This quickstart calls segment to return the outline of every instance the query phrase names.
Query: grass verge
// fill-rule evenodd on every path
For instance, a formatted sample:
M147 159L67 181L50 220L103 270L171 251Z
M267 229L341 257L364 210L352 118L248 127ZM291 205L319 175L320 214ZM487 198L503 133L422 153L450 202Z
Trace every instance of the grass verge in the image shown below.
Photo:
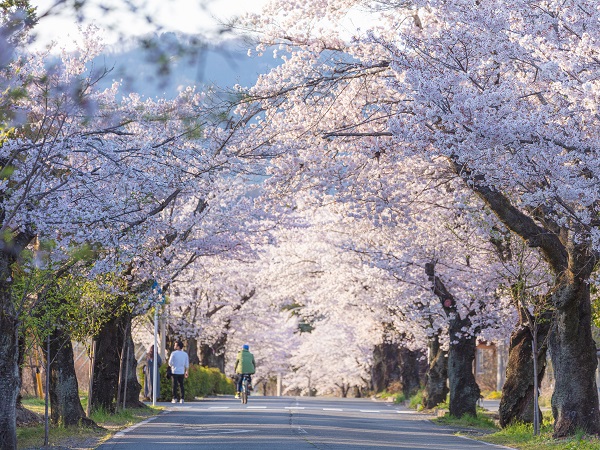
M433 419L433 422L439 424L464 429L474 429L474 431L489 432L498 430L498 427L492 419L484 414L478 412L476 417L466 415L460 418L456 418L447 414L447 415Z
M535 450L540 449L559 450L600 450L600 441L597 437L587 436L582 432L577 433L573 436L569 438L557 440L552 438L552 427L551 423L547 423L542 427L540 436L533 436L533 428L531 424L516 424L492 434L481 436L476 438L483 441L522 450Z
M477 440L521 450L537 450L541 449L556 450L600 450L600 439L593 436L588 436L580 432L569 438L557 440L552 438L553 427L551 417L546 416L539 436L533 436L533 426L529 424L516 424L500 430L495 422L482 411L478 411L477 417L468 416L458 419L448 415L433 420L434 423L456 428L458 434L462 434Z
M115 414L110 414L104 411L95 411L91 417L100 428L88 428L56 426L50 426L49 433L49 443L51 447L66 448L93 449L114 435L118 431L133 425L160 413L163 408L149 407L123 410ZM18 449L37 449L43 446L44 440L44 425L27 427L19 427L17 431ZM44 414L44 400L34 399L23 399L23 406L39 414ZM87 399L82 398L83 406L87 403Z

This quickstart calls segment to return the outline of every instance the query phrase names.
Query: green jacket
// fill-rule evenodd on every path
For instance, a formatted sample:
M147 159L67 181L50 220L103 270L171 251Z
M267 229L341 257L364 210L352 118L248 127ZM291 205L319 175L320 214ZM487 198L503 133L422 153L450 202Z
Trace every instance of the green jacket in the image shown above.
M238 374L254 374L256 365L253 354L247 350L243 350L238 353L235 365L235 372Z

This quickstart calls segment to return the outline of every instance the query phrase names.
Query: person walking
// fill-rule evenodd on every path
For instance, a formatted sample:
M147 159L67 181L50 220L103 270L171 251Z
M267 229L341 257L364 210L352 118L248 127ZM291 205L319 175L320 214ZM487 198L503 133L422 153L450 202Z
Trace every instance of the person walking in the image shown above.
M169 365L172 371L172 403L176 403L178 399L183 405L185 396L184 393L184 379L188 377L189 361L188 354L183 349L183 343L179 340L175 345L175 351L172 352L169 359ZM179 397L177 387L179 386L181 397Z
M152 400L153 396L154 380L154 345L152 345L146 355L146 363L144 367L144 396L146 400ZM162 360L159 354L157 354L157 369L162 365ZM160 378L158 378L157 389L157 398L160 393Z
M239 398L242 388L242 382L244 374L248 375L250 387L251 390L251 377L250 375L255 373L256 366L254 357L252 353L250 353L248 344L244 344L241 351L237 355L234 369L237 375L238 374L237 386L237 390L235 398Z

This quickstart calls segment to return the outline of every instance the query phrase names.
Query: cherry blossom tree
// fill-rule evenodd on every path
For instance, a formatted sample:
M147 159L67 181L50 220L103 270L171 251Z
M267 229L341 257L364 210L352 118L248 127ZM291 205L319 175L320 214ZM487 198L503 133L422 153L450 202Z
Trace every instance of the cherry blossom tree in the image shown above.
M106 72L85 65L101 48L93 30L84 33L85 42L79 54L64 53L62 61L47 67L43 54L29 55L19 62L19 75L28 81L27 96L13 105L14 116L27 118L5 141L0 152L3 163L2 211L3 249L3 267L1 304L3 333L14 338L3 340L0 390L4 399L0 413L2 448L15 448L14 402L18 391L17 340L20 328L19 307L12 299L13 267L35 236L55 243L55 255L67 255L70 248L91 244L98 253L98 258L88 276L110 272L120 272L128 282L124 293L134 293L150 279L169 280L200 255L229 250L241 242L232 243L235 225L229 226L220 202L230 202L239 197L234 179L219 184L220 174L232 172L226 151L207 144L203 128L214 110L203 102L203 95L190 88L173 101L145 100L133 95L121 100L116 98L117 85L101 93L94 89L95 84ZM114 389L96 390L106 393L110 402ZM130 331L123 337L131 343ZM247 203L240 200L239 211Z
M356 31L352 36L333 27L362 2L342 0L325 4L273 2L266 14L252 16L246 23L259 30L267 43L289 44L291 52L283 66L261 79L252 92L263 101L259 109L266 111L261 125L286 112L288 135L311 131L313 164L323 155L338 159L341 147L355 155L389 158L391 168L418 154L430 159L443 158L472 191L484 201L503 224L543 254L556 278L549 298L558 312L550 334L549 348L557 378L553 398L556 437L571 434L578 427L598 433L600 420L594 374L597 363L590 328L589 279L596 262L597 244L595 179L597 175L594 132L595 74L594 44L598 31L594 2L547 2L542 5L529 1L471 3L467 2L415 1L409 5L394 2L388 10L380 10L367 32ZM273 148L277 154L299 154L292 139ZM369 140L370 146L355 147L358 140ZM247 116L256 113L247 107L239 112ZM332 153L331 139L342 141ZM312 114L299 114L305 104ZM299 177L306 166L295 167ZM343 181L345 171L335 173ZM275 134L262 133L268 140Z

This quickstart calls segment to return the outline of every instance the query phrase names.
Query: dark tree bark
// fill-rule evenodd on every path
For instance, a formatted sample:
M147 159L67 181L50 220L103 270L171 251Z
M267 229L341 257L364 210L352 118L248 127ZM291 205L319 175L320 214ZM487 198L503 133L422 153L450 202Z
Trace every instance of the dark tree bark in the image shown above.
M475 357L476 343L476 335L465 333L464 329L471 330L472 324L469 316L462 319L457 309L455 299L445 286L442 281L435 273L435 264L429 262L424 269L433 287L433 292L440 300L446 314L449 319L449 333L448 376L450 392L450 400L449 411L450 415L459 418L465 415L476 416L476 408L480 395L480 390L473 373L473 362Z
M340 389L342 398L347 398L350 387L348 384L342 383L341 385L337 385Z
M13 278L11 268L11 264L15 262L26 246L34 239L35 235L28 230L20 233L9 243L4 240L0 243L0 450L13 450L17 448L16 429L16 413L17 399L20 389L19 364L19 333L20 323L17 311L12 296L12 288ZM0 210L0 216L4 213Z
M592 271L592 265L589 259L587 264L577 259L586 257L584 253L573 251L569 258L568 276L554 295L553 302L556 308L555 318L549 334L549 349L554 369L555 387L551 402L553 415L555 419L554 436L560 437L574 434L577 429L581 429L591 434L600 434L600 414L598 406L598 395L595 374L597 366L596 347L591 330L591 307L589 285L587 281Z
M440 348L439 335L435 334L429 341L429 361L428 370L426 374L426 379L423 400L424 408L431 409L445 401L449 390L447 385L448 377L448 357L446 352Z
M13 450L17 449L16 428L16 412L17 398L20 387L20 382L18 370L18 322L10 294L2 283L0 283L0 300L4 303L1 307L0 314L0 367L0 450ZM7 279L6 272L0 268L0 278Z
M134 350L134 343L131 331L131 327L129 325L127 337L129 349L129 359L126 359L125 366L128 366L128 370L124 367L124 375L127 374L126 384L127 386L126 391L125 406L128 408L140 408L145 406L144 403L139 400L142 388L142 387L137 378L137 361ZM159 385L157 393L161 392ZM131 317L127 319L131 322Z
M476 416L476 408L480 395L480 389L476 382L473 372L473 362L475 357L476 345L476 336L466 336L462 330L464 327L468 328L472 325L469 319L460 319L457 315L457 318L450 321L449 334L450 332L450 340L448 360L448 376L450 392L450 397L449 414L455 417L461 417L465 415Z
M526 213L515 207L501 192L487 186L483 178L472 174L467 167L454 161L454 170L461 176L469 179L471 189L484 200L489 207L508 228L526 241L529 246L539 248L555 275L555 284L550 299L555 309L555 319L549 334L549 348L555 375L555 385L552 400L552 408L554 419L554 437L559 438L574 434L577 428L591 434L600 434L600 413L595 375L597 365L596 348L591 331L591 315L590 286L587 281L598 259L590 244L576 235L574 231L560 226L541 208ZM585 236L586 232L582 227L580 235Z
M55 329L52 333L50 339L50 391L51 413L50 417L53 424L60 424L66 427L83 425L86 426L95 426L94 422L86 417L79 398L79 392L74 363L73 350L69 334L60 329ZM48 368L48 356L44 351L44 357L46 361L46 365Z
M219 337L216 342L211 345L203 344L200 347L200 365L219 369L223 374L225 371L225 347L227 340L227 333L222 333Z
M189 338L187 341L187 352L189 357L189 361L190 365L198 365L200 364L200 360L198 356L198 348L197 339L195 338Z
M529 328L519 324L511 335L505 385L504 383L499 409L500 427L505 427L515 422L534 423L534 387L533 372L532 335ZM543 345L539 348L537 365L538 375L538 389L541 384L546 367L546 358L547 346ZM538 337L540 343L545 343L550 327L550 319L539 324ZM525 321L521 314L520 324Z
M96 339L96 355L94 363L92 410L101 409L111 412L115 412L119 378L121 353L123 346L124 335L127 324L132 318L128 315L112 317L108 322L103 325ZM136 371L137 365L134 352L130 350L130 358L124 363L129 364L129 377L127 381L127 390L126 407L139 407L143 405L139 400L141 386L137 381ZM133 343L130 330L127 337L131 349L133 349Z
M420 374L420 365L419 361L421 354L419 351L410 350L404 347L399 347L399 367L401 386L405 398L409 398L415 394L419 389L421 385Z
M371 387L374 392L381 392L388 388L392 382L400 381L400 373L399 362L400 358L399 353L399 348L397 344L389 343L383 343L376 346L373 351L373 358L374 360L371 371Z
M94 371L92 387L93 391L91 409L93 411L100 409L110 412L115 412L115 403L117 395L120 362L119 353L122 346L122 339L123 331L121 327L122 323L122 317L113 317L102 326L96 338L96 351L94 363Z

